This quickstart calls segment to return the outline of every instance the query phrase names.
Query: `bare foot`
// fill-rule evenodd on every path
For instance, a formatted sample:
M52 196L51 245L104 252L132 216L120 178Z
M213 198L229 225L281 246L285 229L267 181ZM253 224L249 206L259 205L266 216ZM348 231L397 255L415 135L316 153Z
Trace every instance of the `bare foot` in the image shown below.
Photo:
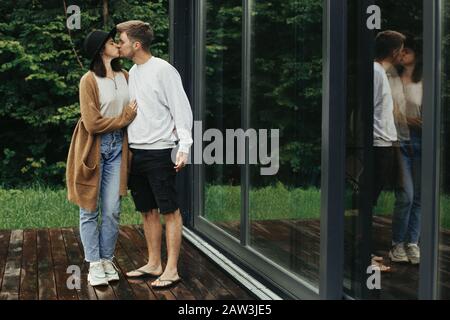
M166 269L163 274L160 275L158 279L152 282L151 285L154 287L164 287L168 285L171 285L171 283L166 283L169 282L177 282L181 279L178 274L177 270L173 271L169 271Z
M385 265L381 262L378 260L372 259L372 266L377 267L380 269L380 272L391 272L391 267Z
M150 276L154 276L156 277L161 275L162 273L162 267L161 265L157 266L153 266L146 264L140 268L126 273L127 276L130 277Z

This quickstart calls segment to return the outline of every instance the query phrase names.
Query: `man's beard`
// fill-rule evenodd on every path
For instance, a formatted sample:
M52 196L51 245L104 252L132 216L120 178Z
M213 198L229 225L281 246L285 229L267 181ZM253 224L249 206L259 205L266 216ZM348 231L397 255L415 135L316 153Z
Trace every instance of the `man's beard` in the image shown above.
M121 52L119 52L120 57L122 58L126 58L131 60L134 56L134 54L131 50L130 53L127 55L126 55Z

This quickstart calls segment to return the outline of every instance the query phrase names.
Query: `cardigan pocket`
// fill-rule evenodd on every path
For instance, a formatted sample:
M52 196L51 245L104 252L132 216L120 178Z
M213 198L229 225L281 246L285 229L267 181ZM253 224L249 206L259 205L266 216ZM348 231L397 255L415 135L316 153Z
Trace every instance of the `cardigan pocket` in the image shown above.
M80 174L76 182L78 184L93 186L97 186L99 182L95 180L96 176L96 171L98 166L95 164L94 166L90 167L86 164L84 160L82 160L81 163L81 167ZM80 177L83 182L80 182Z

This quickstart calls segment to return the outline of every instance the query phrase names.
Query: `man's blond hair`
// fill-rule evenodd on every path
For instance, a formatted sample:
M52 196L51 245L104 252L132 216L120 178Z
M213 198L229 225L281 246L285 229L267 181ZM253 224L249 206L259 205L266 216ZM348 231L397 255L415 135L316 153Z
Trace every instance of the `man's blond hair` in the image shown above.
M142 47L145 51L149 51L152 42L154 38L153 30L149 23L144 22L139 20L129 20L131 21L122 22L116 26L118 33L125 32L128 38L133 42L141 42Z

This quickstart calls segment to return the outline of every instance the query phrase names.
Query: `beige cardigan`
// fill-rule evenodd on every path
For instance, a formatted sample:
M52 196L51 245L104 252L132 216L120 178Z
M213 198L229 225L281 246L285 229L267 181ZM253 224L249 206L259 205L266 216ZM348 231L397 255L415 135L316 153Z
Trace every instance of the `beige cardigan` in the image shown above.
M119 129L123 129L124 133L120 173L120 195L123 196L127 194L127 180L131 155L128 149L128 141L126 131L126 126L133 121L136 116L136 112L132 110L130 106L126 106L120 116L112 118L102 117L100 110L99 90L93 72L89 71L80 79L79 91L81 116L74 130L68 154L66 169L66 179L68 195L68 200L76 204L80 207L91 212L96 211L100 184L100 155L101 134L107 133ZM128 73L123 71L127 80L128 82Z

